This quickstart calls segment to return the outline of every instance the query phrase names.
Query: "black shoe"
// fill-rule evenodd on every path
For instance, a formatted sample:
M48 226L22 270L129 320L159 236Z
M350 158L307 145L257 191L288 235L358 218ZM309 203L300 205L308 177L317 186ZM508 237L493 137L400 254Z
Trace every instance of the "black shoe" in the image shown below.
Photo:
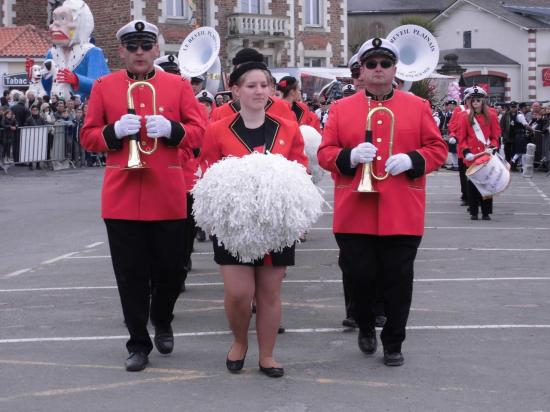
M278 329L278 332L276 333L281 334L285 333L285 329L281 324Z
M476 215L471 215L470 219L473 220L478 220L478 216Z
M482 215L482 220L490 221L491 219L492 218L488 215Z
M196 240L200 242L204 242L206 240L206 236L205 232L202 229L198 229L196 235Z
M166 328L155 328L154 344L158 351L162 354L168 354L172 352L174 347L174 340L173 331L170 325Z
M358 345L361 351L366 354L370 355L375 353L377 348L377 339L374 327L372 330L364 331L360 330L358 336Z
M386 320L387 320L386 316L382 315L377 315L375 319L375 326L378 327L384 327L385 323L386 325Z
M245 357L246 359L247 349L242 359L238 360L230 360L229 357L229 352L226 361L226 366L229 372L233 373L237 373L241 371L244 365Z
M349 328L356 328L358 327L356 322L353 318L348 316L348 317L346 318L342 321L342 325Z
M390 352L386 350L384 350L384 364L387 366L399 366L403 365L404 361L403 353L399 352Z
M259 366L259 370L267 376L271 378L278 378L283 376L284 374L284 368L280 367L263 367L260 363Z
M148 363L148 355L143 352L131 352L125 363L126 371L140 371L144 369Z

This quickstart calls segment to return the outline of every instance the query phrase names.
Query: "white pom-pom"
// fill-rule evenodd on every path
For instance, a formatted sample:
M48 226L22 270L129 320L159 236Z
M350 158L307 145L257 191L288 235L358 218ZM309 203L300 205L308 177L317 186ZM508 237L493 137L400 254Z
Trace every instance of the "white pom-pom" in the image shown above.
M242 158L228 157L212 165L191 191L194 197L193 212L197 225L209 233L213 233L230 253L245 263L261 258L271 251L279 251L288 246L292 246L299 238L301 234L307 231L320 215L324 200L302 165L288 160L281 155L253 153Z
M319 166L318 161L317 155L317 151L321 143L322 137L320 133L314 128L310 126L306 125L301 125L300 128L304 141L304 152L308 158L309 170L313 183L317 184L324 176L326 172Z

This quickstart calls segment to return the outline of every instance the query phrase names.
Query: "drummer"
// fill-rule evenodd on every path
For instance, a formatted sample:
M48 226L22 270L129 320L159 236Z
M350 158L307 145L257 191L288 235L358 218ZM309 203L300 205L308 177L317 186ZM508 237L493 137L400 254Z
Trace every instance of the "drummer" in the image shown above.
M497 116L494 111L490 110L487 104L487 93L481 87L475 86L465 90L465 98L470 101L471 109L468 114L460 117L457 136L464 156L464 162L466 167L471 166L478 155L484 152L493 153L498 151L501 132ZM490 214L492 213L492 199L483 199L480 193L470 179L468 182L468 191L469 211L471 216L471 220L478 220L479 206L481 206L482 220L491 220Z

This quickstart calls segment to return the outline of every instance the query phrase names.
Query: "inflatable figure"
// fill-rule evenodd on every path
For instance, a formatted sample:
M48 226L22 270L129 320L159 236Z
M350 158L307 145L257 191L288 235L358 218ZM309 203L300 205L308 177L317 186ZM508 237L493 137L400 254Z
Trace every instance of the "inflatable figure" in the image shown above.
M79 94L84 100L89 96L94 80L109 73L102 50L90 43L90 37L94 27L94 21L93 16L87 4L81 0L65 0L63 4L53 11L53 21L50 27L50 32L54 46L48 51L44 65L45 74L42 79L42 83L48 95L56 95L66 100L70 98L70 94Z
M27 74L29 81L29 86L26 94L31 92L37 97L42 97L47 94L41 82L42 77L43 73L41 66L35 64L28 68L27 69Z

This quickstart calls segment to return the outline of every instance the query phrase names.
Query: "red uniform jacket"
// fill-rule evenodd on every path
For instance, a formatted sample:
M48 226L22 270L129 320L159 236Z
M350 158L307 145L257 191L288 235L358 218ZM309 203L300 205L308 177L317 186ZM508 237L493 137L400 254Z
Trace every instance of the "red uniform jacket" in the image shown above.
M128 160L128 139L117 139L114 132L114 123L127 112L127 91L129 84L135 82L128 75L125 69L98 79L92 89L87 113L81 136L81 143L89 152L108 152L102 192L102 218L151 221L160 220L182 219L186 217L186 192L184 175L178 155L178 147L185 142L192 147L200 147L204 133L205 126L199 105L188 82L175 75L158 70L148 81L155 88L157 112L171 121L172 131L170 138L159 138L157 151L150 155L140 154L141 159L149 168L142 170L124 170ZM152 106L152 94L149 88L143 86L134 89L132 94L136 113L142 116L153 113ZM140 135L141 145L150 149L155 141L146 136L145 120L143 120Z
M241 138L244 124L239 113L210 124L207 128L203 146L201 150L200 159L201 166L205 169L220 160L228 156L234 156L241 157L253 152L253 148L248 147ZM280 154L289 160L299 162L307 168L308 165L307 158L304 153L304 142L298 125L295 121L291 122L285 120L274 116L266 115L266 149L275 154Z
M499 148L499 138L501 134L501 130L497 116L494 111L489 111L489 121L483 115L479 114L475 116L486 140L485 144L478 140L472 126L469 122L468 116L464 115L460 117L460 124L458 128L459 139L464 157L468 153L478 154L479 153L484 152L487 147ZM465 165L469 166L472 162L464 160Z
M193 149L186 140L180 146L179 158L183 168L187 192L191 191L195 184L198 177L197 175L199 167L198 156L201 150L197 148ZM204 105L200 104L201 112L205 126L209 124L209 113Z
M462 125L461 118L466 116L467 117L469 113L469 109L462 110L458 106L453 112L449 125L448 129L450 135L454 136L457 140L457 155L459 159L463 159L463 143L461 140L462 133L460 132L460 128Z
M296 119L288 104L280 99L273 97L269 97L265 108L266 114L283 118L294 122ZM225 104L214 109L211 114L211 121L214 122L226 117L231 116L240 111L240 102L237 100Z
M369 104L364 92L331 103L330 114L318 152L320 166L331 172L335 180L334 211L333 229L335 233L350 233L380 235L422 235L424 231L425 189L425 175L441 167L447 156L447 147L433 118L429 102L423 101L414 95L395 90L389 99L381 102L370 101L370 108L382 106L391 110L395 116L393 148L393 154L406 153L411 157L413 168L407 172L379 181L374 180L374 188L380 193L370 194L355 192L361 178L362 166L350 168L350 153L352 148L365 141L365 128ZM386 161L389 156L390 116L385 112L377 112L372 117L373 144L378 148L377 157L373 163L373 169L378 176L383 175Z
M310 111L307 105L302 102L294 102L290 107L292 111L295 115L299 125L307 125L313 127L320 133L321 133L320 121L316 114Z

